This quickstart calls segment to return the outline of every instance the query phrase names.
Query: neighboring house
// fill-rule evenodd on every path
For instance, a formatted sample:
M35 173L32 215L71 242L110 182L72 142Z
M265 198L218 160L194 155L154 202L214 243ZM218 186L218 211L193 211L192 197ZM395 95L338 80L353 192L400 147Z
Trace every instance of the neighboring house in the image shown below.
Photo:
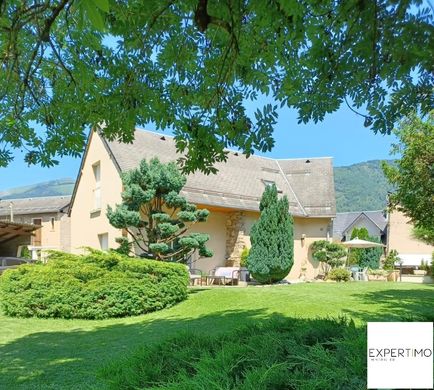
M32 237L27 237L21 245L29 245L36 250L56 249L70 252L70 220L67 213L71 198L70 196L51 196L49 197L42 197L0 200L0 220L13 222L19 224L39 226L41 228L34 230ZM12 255L16 256L17 252Z
M413 230L414 226L406 216L401 212L394 210L388 214L388 230L387 251L396 250L404 266L415 267L419 266L422 260L430 264L434 250L434 246L429 245L417 239L413 235Z
M366 228L370 236L378 238L381 242L386 242L387 224L387 220L383 211L363 211L359 212L351 212L337 213L333 223L333 239L336 241L350 241L352 233L354 229Z
M209 246L215 256L196 260L193 266L207 272L218 266L238 264L243 246L250 246L250 229L259 216L259 200L266 186L275 183L280 193L288 196L291 212L294 217L294 240L295 262L289 278L314 278L319 272L319 264L310 256L309 247L314 240L331 238L331 221L335 214L335 201L332 158L310 158L281 160L252 156L247 159L240 153L229 151L227 163L216 163L217 175L207 175L197 172L188 176L187 183L182 192L189 202L195 203L199 208L207 208L211 213L207 222L199 224L193 229L210 234ZM132 144L124 144L114 141L107 141L96 132L91 132L77 179L70 208L71 224L71 247L73 252L81 252L80 247L87 246L103 249L114 248L119 245L114 240L123 233L110 225L106 216L107 206L121 202L122 184L120 174L137 166L143 158L157 157L163 162L173 161L180 157L176 152L173 137L136 129L135 140Z

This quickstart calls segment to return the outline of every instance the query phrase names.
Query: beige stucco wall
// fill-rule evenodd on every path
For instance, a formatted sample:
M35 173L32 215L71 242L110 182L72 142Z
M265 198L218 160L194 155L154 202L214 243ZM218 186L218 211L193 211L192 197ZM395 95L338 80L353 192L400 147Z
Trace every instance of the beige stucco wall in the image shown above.
M69 237L64 235L64 232L69 230L70 219L65 213L46 213L42 214L14 215L14 222L28 223L31 224L36 219L42 219L41 236L41 246L67 251L69 251ZM54 224L52 224L52 218L54 218Z
M108 248L115 248L119 245L115 242L115 238L122 236L120 230L112 227L108 221L106 215L107 205L113 206L117 203L121 203L121 197L122 183L118 172L115 165L105 147L100 137L95 133L93 133L85 160L83 166L79 183L76 191L74 203L71 212L71 250L74 254L83 252L82 246L88 246L99 249L100 245L98 235L108 233ZM94 196L93 191L96 187L94 174L92 165L98 162L100 163L101 175L100 183L101 193L101 210L94 210Z
M412 230L414 226L410 223L408 218L402 213L398 211L394 211L389 214L388 239L388 251L393 250L397 250L399 254L430 254L434 251L434 247L426 244L412 237Z
M213 251L214 255L210 258L199 258L196 256L192 267L199 269L207 273L217 267L225 265L226 232L226 225L227 213L218 211L211 211L207 221L208 222L196 224L189 232L198 232L205 233L210 235L210 240L206 246Z

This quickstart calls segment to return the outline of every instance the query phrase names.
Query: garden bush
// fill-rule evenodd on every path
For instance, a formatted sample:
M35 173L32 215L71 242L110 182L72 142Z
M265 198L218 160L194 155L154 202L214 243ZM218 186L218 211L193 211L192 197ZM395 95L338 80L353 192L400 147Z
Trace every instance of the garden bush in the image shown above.
M188 273L184 265L144 259L129 258L113 252L104 252L92 250L88 254L80 256L59 252L51 253L47 264L25 265L5 272L0 278L1 305L6 315L24 317L101 319L105 318L137 315L165 308L187 298Z
M325 319L307 320L277 317L270 320L256 323L222 335L212 336L205 333L183 333L152 347L146 346L121 361L116 361L103 369L102 374L114 389L149 389L184 390L209 388L247 390L270 389L325 390L329 389L340 390L366 389L366 334L364 329L356 328L353 323L345 319Z
M279 198L277 188L274 184L266 187L261 199L259 207L260 211L260 217L252 227L250 236L251 246L247 259L247 268L254 279L258 282L264 284L277 282L285 278L289 273L293 265L294 259L293 236L293 219L289 212L289 204L286 196Z
M340 282L346 282L350 280L351 274L348 270L341 268L335 268L330 271L327 276L328 279Z

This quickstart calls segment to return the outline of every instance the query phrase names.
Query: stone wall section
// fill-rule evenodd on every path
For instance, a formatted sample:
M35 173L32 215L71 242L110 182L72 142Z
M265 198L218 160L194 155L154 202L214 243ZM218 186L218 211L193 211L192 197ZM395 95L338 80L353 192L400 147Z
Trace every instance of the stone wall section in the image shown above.
M249 247L249 237L246 233L246 229L244 221L244 212L240 211L235 211L228 214L226 222L226 266L240 266L241 254L244 248L245 247Z

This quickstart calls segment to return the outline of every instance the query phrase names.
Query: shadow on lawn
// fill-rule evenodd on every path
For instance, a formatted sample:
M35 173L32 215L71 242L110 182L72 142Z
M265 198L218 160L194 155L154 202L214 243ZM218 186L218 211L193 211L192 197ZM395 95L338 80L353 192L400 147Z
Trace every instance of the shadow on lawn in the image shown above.
M147 316L124 320L120 319L118 323L93 328L89 330L79 329L68 331L54 331L34 333L13 341L0 347L0 389L90 389L101 389L106 386L97 376L98 370L107 363L118 360L141 346L156 343L181 331L205 332L209 334L215 334L237 328L253 322L264 321L270 317L270 312L265 309L241 310L224 310L195 318L188 318L175 316L157 319ZM363 321L400 320L424 316L426 320L432 317L432 308L434 304L434 288L409 290L395 289L353 294L364 309L343 309L342 313ZM47 320L47 324L53 325L56 320ZM71 320L71 329L78 324ZM192 290L193 295L203 290ZM273 316L284 317L281 313ZM91 327L93 322L88 322Z
M377 308L375 312L368 310L361 310L359 307L357 310L347 309L342 310L345 315L358 318L365 322L372 321L402 321L409 320L434 321L434 314L433 310L434 304L434 285L429 285L429 288L419 289L388 289L355 294L351 295L370 307L376 304Z
M65 332L42 332L31 334L0 347L0 389L14 389L19 388L30 389L69 389L94 388L100 389L104 387L97 377L98 368L114 359L118 359L135 350L140 346L150 344L175 334L181 331L206 332L213 334L233 329L250 322L265 319L268 314L261 310L245 310L218 312L193 319L174 317L153 320L143 316L143 321L131 324L120 323L87 330L78 329ZM73 319L70 327L74 326Z

